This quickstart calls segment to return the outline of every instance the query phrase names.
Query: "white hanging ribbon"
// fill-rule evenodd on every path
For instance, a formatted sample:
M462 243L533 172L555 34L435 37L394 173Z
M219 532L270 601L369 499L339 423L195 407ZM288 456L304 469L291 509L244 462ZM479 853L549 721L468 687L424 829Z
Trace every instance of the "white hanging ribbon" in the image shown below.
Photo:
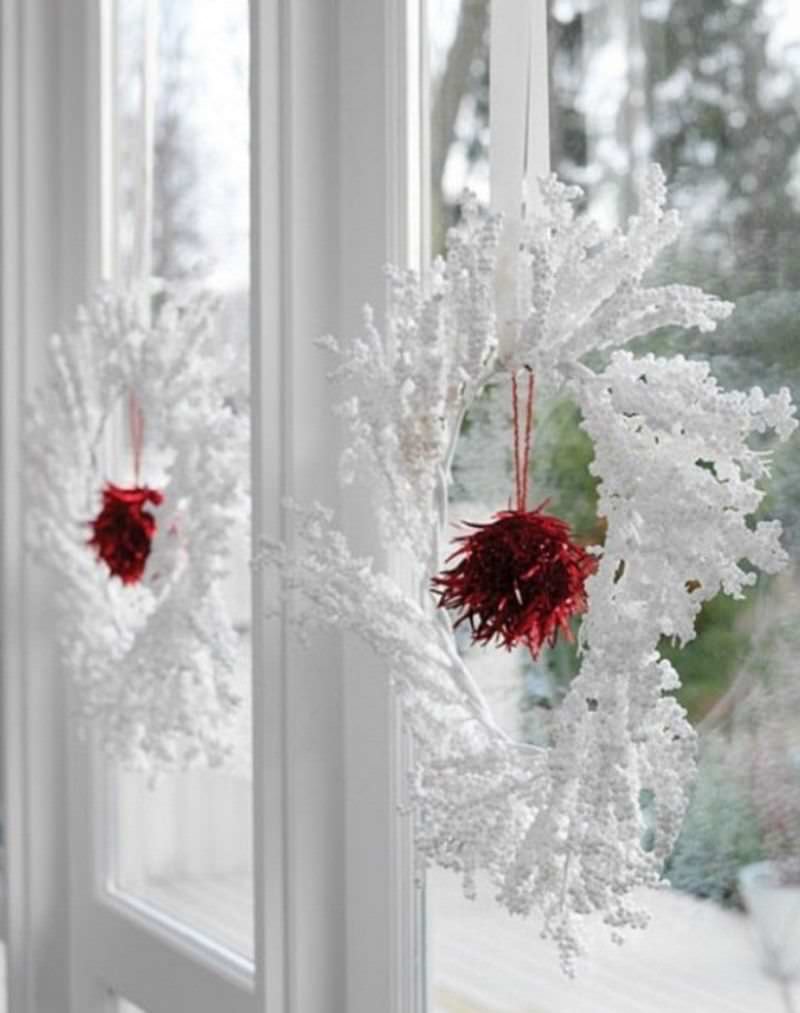
M131 280L137 281L149 278L152 273L152 260L154 193L155 127L159 69L158 65L160 0L144 0L142 8L141 98L138 145L138 176L135 193L134 245Z
M492 210L503 214L506 225L499 246L496 285L500 358L507 358L512 352L521 309L517 304L517 263L523 222L538 200L537 177L549 173L549 85L547 35L547 0L492 0L490 46L490 185Z

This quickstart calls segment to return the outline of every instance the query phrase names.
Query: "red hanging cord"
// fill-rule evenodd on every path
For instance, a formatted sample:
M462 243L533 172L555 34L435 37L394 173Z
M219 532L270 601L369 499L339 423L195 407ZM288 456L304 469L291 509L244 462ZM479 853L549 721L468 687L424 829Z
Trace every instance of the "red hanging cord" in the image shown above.
M520 510L521 494L521 480L519 446L519 425L518 392L516 372L513 372L511 380L512 388L512 411L513 433L513 454L516 508Z
M129 396L129 420L134 472L134 485L138 488L140 480L140 472L144 434L144 416L135 392L131 389Z
M529 464L532 441L533 425L534 392L535 388L533 371L528 369L528 380L525 419L525 428L523 448L521 451L518 384L516 374L512 372L513 450L516 508L520 512L525 512L526 508L529 479Z
M522 500L520 510L525 513L526 510L529 479L530 456L532 442L533 424L534 394L534 375L532 370L528 370L528 381L525 436L524 445L524 454L522 468Z

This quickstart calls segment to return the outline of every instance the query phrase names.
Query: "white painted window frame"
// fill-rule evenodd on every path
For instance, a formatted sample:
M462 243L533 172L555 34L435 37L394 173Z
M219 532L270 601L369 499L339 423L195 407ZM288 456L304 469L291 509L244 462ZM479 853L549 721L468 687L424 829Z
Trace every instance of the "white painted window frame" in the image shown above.
M409 834L396 806L402 745L385 682L355 647L332 640L306 653L260 622L255 637L265 661L254 681L255 740L256 968L254 979L208 946L131 911L122 915L101 894L97 798L85 747L76 740L54 649L47 577L27 564L22 550L25 504L20 482L24 401L41 373L45 336L66 322L102 271L100 195L103 178L98 126L103 121L100 0L1 0L2 26L0 351L2 367L2 625L3 714L2 772L8 887L3 926L9 957L10 1013L95 1013L106 1006L106 986L117 989L152 1013L167 1013L158 982L193 989L204 1007L288 1013L406 1011L421 1009L417 961L421 953ZM283 530L278 504L283 493L306 499L331 495L338 436L330 422L324 360L311 343L320 332L353 332L362 301L382 302L384 261L409 262L420 255L419 205L407 197L420 192L420 22L417 0L253 0L254 375L256 392L253 436L256 526L272 533ZM369 517L359 516L355 499L345 504L347 524L363 544L371 542ZM241 1004L211 1007L209 996L234 994L220 983L237 983ZM257 613L270 589L258 581L254 589Z

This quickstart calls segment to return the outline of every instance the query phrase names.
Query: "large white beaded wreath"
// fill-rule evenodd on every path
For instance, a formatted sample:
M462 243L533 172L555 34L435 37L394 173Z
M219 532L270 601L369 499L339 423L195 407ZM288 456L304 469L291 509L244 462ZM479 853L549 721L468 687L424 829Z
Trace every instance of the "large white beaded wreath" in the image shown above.
M632 355L620 346L663 325L711 329L734 308L691 286L648 286L643 277L659 252L677 237L678 216L664 210L666 194L662 171L652 166L640 185L640 213L607 238L589 218L574 211L580 191L551 177L540 182L542 213L525 225L516 266L516 320L496 321L496 256L503 223L466 198L461 222L449 235L446 254L422 280L413 272L392 270L384 334L367 308L364 335L344 350L330 337L323 342L341 361L333 376L352 385L353 393L339 408L350 433L342 474L349 480L358 461L367 461L377 478L379 519L386 546L403 545L413 561L422 594L410 594L389 575L353 555L322 506L298 513L300 549L293 554L277 543L265 542L262 560L281 569L287 593L300 592L308 607L289 612L302 630L327 622L355 632L385 658L416 748L409 784L420 863L435 862L459 872L469 893L477 870L486 870L502 905L523 916L538 908L569 972L580 949L579 917L598 911L613 931L646 924L647 914L630 899L633 887L656 884L681 824L694 771L695 736L673 694L678 673L658 652L662 636L690 641L701 605L720 591L736 596L755 579L753 567L772 573L785 563L778 522L752 522L769 458L748 444L751 434L775 430L782 440L797 426L788 393L722 392L703 362ZM581 667L555 717L551 745L545 749L512 741L497 723L457 649L448 615L430 598L430 579L440 566L451 463L465 414L487 382L527 366L539 385L575 399L595 450L590 472L599 479L599 513L608 523L596 573L587 580L589 606L580 630ZM502 353L496 337L501 325L505 330Z
M82 725L94 730L102 747L123 763L155 771L201 763L220 764L231 752L239 701L233 687L239 642L221 591L230 563L232 539L246 519L247 421L236 385L233 350L216 331L216 301L208 295L151 282L125 290L103 287L78 314L71 331L50 341L50 377L30 407L28 432L30 549L57 574L63 660L77 687ZM131 485L131 449L125 445L127 405L132 397L143 423L142 483L163 493L161 506L149 506L158 524L142 580L126 585L111 575L87 543L105 482Z

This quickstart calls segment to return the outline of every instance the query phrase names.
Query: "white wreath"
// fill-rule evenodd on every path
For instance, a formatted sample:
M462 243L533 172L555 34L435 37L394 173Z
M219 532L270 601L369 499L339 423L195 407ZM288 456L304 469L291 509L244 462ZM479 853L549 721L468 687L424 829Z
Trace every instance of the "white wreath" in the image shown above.
M223 599L222 584L229 568L232 538L247 518L243 478L247 473L247 421L235 391L233 349L217 332L215 299L201 293L180 292L155 283L126 291L103 288L78 314L72 331L50 341L50 383L38 393L29 413L30 544L37 557L58 572L63 659L78 689L82 723L95 728L103 748L127 764L157 770L202 762L216 766L230 754L239 701L233 687L239 640ZM114 578L88 545L90 521L97 515L105 482L131 486L131 451L121 452L125 405L133 394L145 419L142 484L162 491L165 501L152 509L158 525L142 581L129 586Z
M750 435L772 429L785 439L796 426L789 394L722 392L702 362L631 355L619 347L664 325L711 329L734 308L690 286L647 287L644 272L679 231L677 214L665 211L664 175L653 166L640 185L640 214L607 238L572 206L581 192L550 178L540 182L544 213L526 226L517 265L517 319L510 348L502 358L496 347L495 258L503 223L466 198L461 224L449 234L447 254L422 281L412 272L391 271L385 334L380 335L367 308L364 335L344 351L329 337L323 343L342 359L334 378L353 383L356 392L339 407L349 429L350 444L342 463L347 480L359 458L377 473L382 534L387 546L405 546L414 561L422 593L416 596L351 552L321 506L298 515L302 551L291 555L280 544L265 542L263 559L283 572L287 592L300 591L308 606L293 618L300 628L330 623L352 630L386 659L417 747L408 792L416 813L418 859L458 870L471 893L477 869L487 870L501 903L516 914L538 909L569 973L580 950L579 916L599 911L613 931L646 924L647 916L629 897L634 886L657 883L682 821L694 768L695 737L671 691L678 687L677 673L657 651L662 636L690 641L699 608L719 591L736 596L756 578L742 563L773 573L785 563L778 522L748 522L764 495L755 483L767 473L768 457L747 445ZM551 747L539 748L512 741L499 727L457 650L448 616L435 608L428 587L441 562L450 467L464 414L488 381L527 365L538 383L575 399L595 448L591 471L599 480L599 513L608 523L597 571L587 582L589 607L581 626L582 665L555 717Z

